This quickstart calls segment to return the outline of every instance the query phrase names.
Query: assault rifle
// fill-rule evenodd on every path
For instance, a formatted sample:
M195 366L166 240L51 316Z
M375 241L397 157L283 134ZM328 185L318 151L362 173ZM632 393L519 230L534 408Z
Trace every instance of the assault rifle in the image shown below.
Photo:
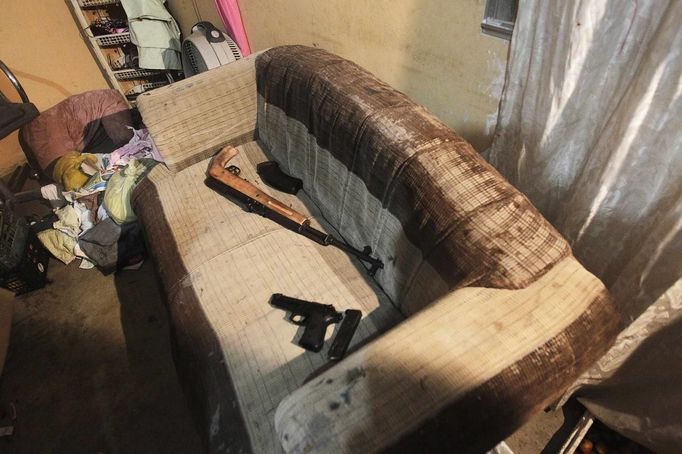
M362 250L358 250L345 242L312 227L307 217L265 193L243 178L239 177L240 169L236 166L227 164L239 153L234 147L226 146L217 153L210 162L206 184L213 189L225 195L229 195L240 200L248 211L254 212L274 221L324 246L333 246L346 252L369 264L368 274L373 277L377 270L383 268L383 262L379 259L371 256L371 249L368 245Z

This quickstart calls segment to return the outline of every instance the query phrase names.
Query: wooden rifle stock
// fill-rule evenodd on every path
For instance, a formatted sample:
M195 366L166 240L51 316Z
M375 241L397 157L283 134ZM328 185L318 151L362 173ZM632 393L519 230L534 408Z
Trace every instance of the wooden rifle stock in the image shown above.
M371 257L371 249L367 246L361 251L334 237L311 227L309 219L305 216L262 191L246 180L238 176L238 169L234 166L228 166L229 162L240 152L232 146L225 146L212 159L209 165L207 184L214 189L221 190L208 180L212 179L220 183L238 194L240 198L244 199L249 209L284 225L289 228L295 227L296 232L324 246L334 246L357 257L361 260L370 264L369 274L373 276L377 270L383 268L383 263L379 259ZM277 216L272 216L273 212Z
M309 220L304 216L270 196L239 176L230 172L226 168L230 160L236 156L239 152L236 148L229 146L225 146L218 154L214 156L210 163L208 173L210 177L219 181L254 201L261 204L300 226L309 223Z

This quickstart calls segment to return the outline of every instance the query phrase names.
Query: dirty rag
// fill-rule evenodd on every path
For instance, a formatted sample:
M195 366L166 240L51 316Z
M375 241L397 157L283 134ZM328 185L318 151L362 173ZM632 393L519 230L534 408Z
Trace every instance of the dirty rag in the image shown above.
M67 205L55 211L59 221L54 222L53 228L60 231L73 238L77 238L80 233L81 220L79 211L71 205Z
M42 197L49 202L53 209L61 207L65 205L66 201L61 191L61 188L54 184L50 184L41 187L40 189Z
M38 238L48 251L56 258L68 265L75 257L73 252L76 245L76 239L59 230L53 229L48 229L42 231L37 234Z
M50 184L41 187L40 189L42 197L47 200L51 201L55 201L62 200L61 192L58 187L54 184Z
M144 128L139 130L133 130L133 136L129 142L111 153L109 156L109 167L118 166L124 166L134 159L139 160L145 158L149 158L162 163L163 159L155 144L149 134L147 129Z
M127 223L120 225L110 218L100 222L93 228L79 238L78 245L88 258L96 264L105 274L139 262L144 258L145 251L141 228L138 222Z
M131 195L133 190L137 184L156 163L155 161L148 159L142 160L133 160L122 170L116 173L110 178L105 192L103 204L112 219L116 222L120 224L131 222L137 219L131 205Z
M74 151L64 155L58 159L54 167L53 174L53 180L61 184L68 191L78 190L84 186L91 177L81 169L81 165L85 162L93 164L97 164L97 157L92 154Z
M80 226L80 231L79 235L85 232L94 226L94 222L91 211L86 205L76 200L73 205L73 206L79 216Z

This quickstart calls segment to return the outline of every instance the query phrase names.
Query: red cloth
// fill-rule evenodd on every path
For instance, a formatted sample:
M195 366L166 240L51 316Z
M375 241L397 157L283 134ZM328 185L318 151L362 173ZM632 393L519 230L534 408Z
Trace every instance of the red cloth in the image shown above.
M44 170L55 160L71 151L89 151L85 148L96 136L101 127L114 144L122 145L128 142L132 136L132 131L126 127L132 125L132 120L127 103L121 94L117 90L106 89L90 91L70 97L41 113L39 117L34 120L22 129L23 139L30 148L40 167Z

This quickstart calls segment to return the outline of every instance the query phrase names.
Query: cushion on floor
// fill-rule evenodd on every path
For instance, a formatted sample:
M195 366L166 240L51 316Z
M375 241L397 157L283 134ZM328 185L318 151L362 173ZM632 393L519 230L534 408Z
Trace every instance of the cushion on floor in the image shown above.
M368 278L363 268L346 254L334 248L321 246L269 220L248 212L205 186L203 182L208 163L207 159L173 175L159 165L136 190L134 196L135 209L142 220L167 294L173 323L183 325L175 330L181 353L187 354L178 366L203 368L210 373L196 374L194 401L203 407L196 409L211 428L211 438L239 443L247 427L253 452L274 452L281 449L274 431L274 412L281 400L302 385L307 378L326 364L326 347L319 353L306 352L292 342L297 332L296 327L284 320L285 313L266 304L273 292L335 305L339 311L351 308L360 309L364 316L353 342L355 346L401 321L402 317L374 281ZM275 193L259 181L254 165L267 159L255 141L238 148L242 151L233 161L241 168L241 175L267 192ZM302 192L300 198L277 193L279 199L310 215L317 214ZM329 232L329 225L323 220L315 219L313 223ZM224 409L224 402L234 402L234 408ZM330 327L326 337L333 335ZM231 437L224 433L234 431Z
M22 138L26 153L30 154L29 159L34 160L40 169L45 169L58 158L72 151L82 151L110 152L129 141L133 134L129 128L133 123L127 102L117 90L106 90L94 90L71 96L52 107L42 112L38 118L22 128ZM110 145L105 148L99 147L95 150L89 146L98 146L105 138Z

